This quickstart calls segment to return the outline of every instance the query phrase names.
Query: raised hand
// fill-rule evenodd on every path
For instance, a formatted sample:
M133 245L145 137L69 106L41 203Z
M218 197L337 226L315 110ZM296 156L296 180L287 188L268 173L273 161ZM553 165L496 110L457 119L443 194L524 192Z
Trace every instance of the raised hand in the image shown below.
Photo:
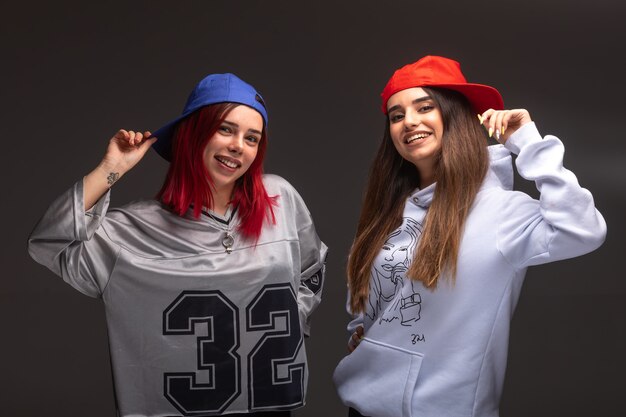
M493 135L500 143L504 144L509 137L513 133L523 125L532 121L532 120L528 111L524 109L498 110L488 109L483 113L478 115L481 124L487 128L490 137Z
M127 131L121 128L110 140L105 155L99 165L83 179L83 187L84 207L86 211L93 206L107 191L118 179L131 169L143 158L147 151L158 138L152 137L149 131L143 132Z
M149 131L143 132L127 131L121 128L110 140L104 157L99 166L108 173L113 173L112 177L119 178L135 166L144 156L147 151L156 140Z

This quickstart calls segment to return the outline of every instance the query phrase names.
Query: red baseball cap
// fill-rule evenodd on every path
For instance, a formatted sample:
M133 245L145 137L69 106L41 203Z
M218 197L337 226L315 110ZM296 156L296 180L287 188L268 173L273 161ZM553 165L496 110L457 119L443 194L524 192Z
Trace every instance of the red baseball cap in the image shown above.
M500 94L495 88L485 85L468 83L462 73L458 62L444 57L436 56L425 56L417 61L396 70L381 93L383 114L387 114L387 102L392 95L402 90L417 87L439 87L456 91L464 95L477 113L481 113L490 108L501 111L504 107L503 100Z

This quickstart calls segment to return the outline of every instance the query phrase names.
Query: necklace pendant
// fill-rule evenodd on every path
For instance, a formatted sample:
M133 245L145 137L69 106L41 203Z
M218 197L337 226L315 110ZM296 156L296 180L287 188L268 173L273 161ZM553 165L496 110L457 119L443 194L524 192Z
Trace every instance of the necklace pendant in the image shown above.
M233 236L226 232L225 236L222 241L222 245L223 245L226 251L229 255L232 251L232 247L234 244L234 240Z

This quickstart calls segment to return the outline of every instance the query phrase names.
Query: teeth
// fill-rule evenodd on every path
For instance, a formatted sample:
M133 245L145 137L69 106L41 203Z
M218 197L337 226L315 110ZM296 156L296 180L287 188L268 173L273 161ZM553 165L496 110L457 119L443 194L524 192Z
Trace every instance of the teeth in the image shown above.
M225 165L231 168L238 168L238 164L232 161L224 159L220 157L216 157L216 159Z
M411 143L411 142L416 140L425 138L431 134L428 133L421 133L410 136L411 137L407 138L406 143Z

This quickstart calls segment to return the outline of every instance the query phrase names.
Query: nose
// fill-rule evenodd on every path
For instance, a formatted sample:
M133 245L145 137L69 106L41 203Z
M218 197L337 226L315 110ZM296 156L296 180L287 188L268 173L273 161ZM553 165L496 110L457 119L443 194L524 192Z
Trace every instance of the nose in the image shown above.
M243 135L239 134L236 134L231 137L230 143L229 141L228 148L229 152L239 154L241 154L243 150Z
M405 112L404 119L403 118L405 128L407 129L412 128L420 124L419 114L414 109L410 108Z
M391 252L391 259L389 260L393 260L399 263L407 263L408 259L408 254L406 246L401 246Z

